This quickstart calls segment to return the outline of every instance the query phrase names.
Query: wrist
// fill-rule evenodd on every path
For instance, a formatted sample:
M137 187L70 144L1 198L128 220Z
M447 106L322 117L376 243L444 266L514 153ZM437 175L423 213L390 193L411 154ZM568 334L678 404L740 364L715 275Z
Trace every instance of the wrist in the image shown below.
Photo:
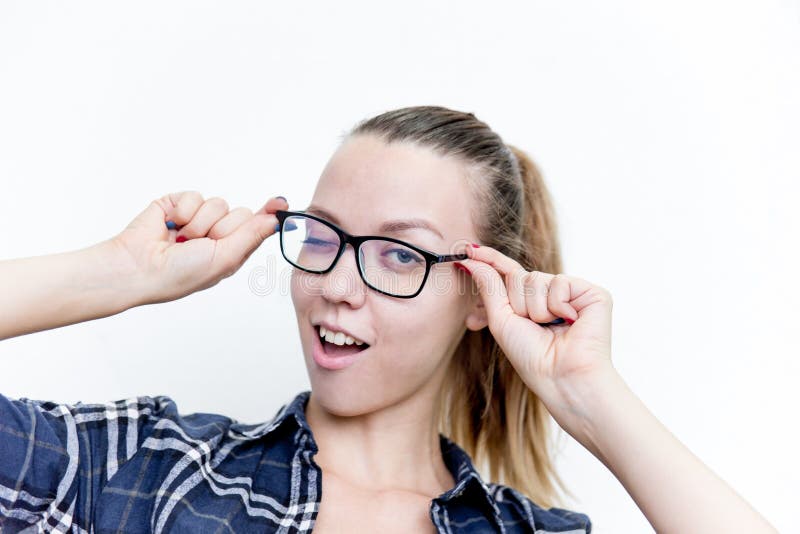
M553 400L546 404L551 414L558 424L577 441L604 462L602 448L602 434L605 429L604 422L616 410L628 403L626 396L631 393L626 384L615 368L610 363L584 374L579 378L561 381L554 386Z
M88 256L88 264L92 266L90 270L92 274L85 282L87 291L95 295L97 299L103 302L102 307L108 308L107 312L116 313L147 303L147 282L128 252L113 239L108 239L84 249Z

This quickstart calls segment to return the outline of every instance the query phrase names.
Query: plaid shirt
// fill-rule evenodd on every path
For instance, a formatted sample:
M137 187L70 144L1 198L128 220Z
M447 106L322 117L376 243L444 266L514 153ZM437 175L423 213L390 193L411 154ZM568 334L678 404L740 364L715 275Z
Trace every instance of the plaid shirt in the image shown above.
M321 469L312 459L318 449L304 414L310 391L303 391L282 407L271 421L260 424L244 424L222 415L202 413L180 415L173 400L166 396L142 396L101 404L66 405L24 398L13 400L0 395L0 532L144 533L181 532L201 533L268 532L292 533L311 532L321 501ZM465 451L440 433L442 456L457 485L430 501L429 516L439 533L473 533L477 532L590 534L591 524L587 515L556 508L545 510L510 487L483 482Z

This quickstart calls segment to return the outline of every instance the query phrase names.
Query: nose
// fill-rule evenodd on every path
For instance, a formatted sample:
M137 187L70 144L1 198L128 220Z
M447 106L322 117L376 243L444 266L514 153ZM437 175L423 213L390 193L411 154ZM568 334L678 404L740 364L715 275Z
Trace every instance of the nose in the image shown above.
M348 243L332 270L323 275L322 292L323 297L334 302L347 302L354 307L362 305L368 289L361 276L356 259L356 252L352 244Z

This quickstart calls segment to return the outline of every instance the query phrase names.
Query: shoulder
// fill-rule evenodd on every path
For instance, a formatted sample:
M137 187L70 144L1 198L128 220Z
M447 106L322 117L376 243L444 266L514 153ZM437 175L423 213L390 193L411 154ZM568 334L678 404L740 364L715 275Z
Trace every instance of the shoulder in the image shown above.
M562 508L552 507L547 509L543 508L517 490L509 486L488 482L487 487L494 498L508 532L515 532L514 525L525 525L526 529L519 530L528 532L527 527L538 534L559 533L582 534L590 534L592 526L589 516L583 513Z
M24 397L18 399L0 398L0 417L3 421L16 420L23 426L33 427L39 422L38 428L46 427L52 432L65 438L71 433L86 433L120 431L125 427L136 429L140 439L156 429L173 430L195 439L202 439L226 430L235 420L223 415L208 413L181 414L175 401L167 395L150 396L144 395L102 402L85 403L80 401L72 404L60 403L48 400L37 400Z
M173 399L164 395L131 397L108 402L67 404L26 398L12 399L0 394L0 515L7 518L0 521L7 530L16 532L35 524L48 526L48 517L62 517L61 526L85 531L93 520L95 507L116 498L127 500L132 489L158 484L180 460L199 457L218 445L235 421L225 416L205 413L180 414ZM165 461L152 461L153 455L163 456ZM106 493L105 488L115 485L114 491ZM155 494L157 487L147 489Z
M142 419L168 417L173 411L177 416L177 409L174 402L170 397L160 395L158 396L141 396L124 398L105 402L86 403L79 401L71 404L57 402L50 400L40 400L23 397L18 399L3 398L6 409L15 409L21 412L33 412L50 421L61 421L71 425L79 425L84 424L95 426L121 419Z

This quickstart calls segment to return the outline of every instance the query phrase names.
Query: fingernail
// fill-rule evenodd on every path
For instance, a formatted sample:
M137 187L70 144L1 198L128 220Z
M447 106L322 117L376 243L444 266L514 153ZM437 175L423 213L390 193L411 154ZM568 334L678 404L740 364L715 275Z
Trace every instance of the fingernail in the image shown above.
M571 319L567 318L565 318L565 321L570 324L573 324L575 321Z
M471 246L474 248L478 248L481 246L477 245L479 244L471 243Z
M274 229L274 232L278 232L280 229L280 223L277 223Z
M283 199L288 205L288 202L286 198L282 196L278 196L274 198Z
M179 243L185 242L187 239L187 237L183 235L176 237L176 242Z
M454 266L459 269L471 275L471 272L467 267L460 263L456 262L454 262Z
M166 225L168 229L175 229L177 225L176 224L175 222L170 220L166 222Z

